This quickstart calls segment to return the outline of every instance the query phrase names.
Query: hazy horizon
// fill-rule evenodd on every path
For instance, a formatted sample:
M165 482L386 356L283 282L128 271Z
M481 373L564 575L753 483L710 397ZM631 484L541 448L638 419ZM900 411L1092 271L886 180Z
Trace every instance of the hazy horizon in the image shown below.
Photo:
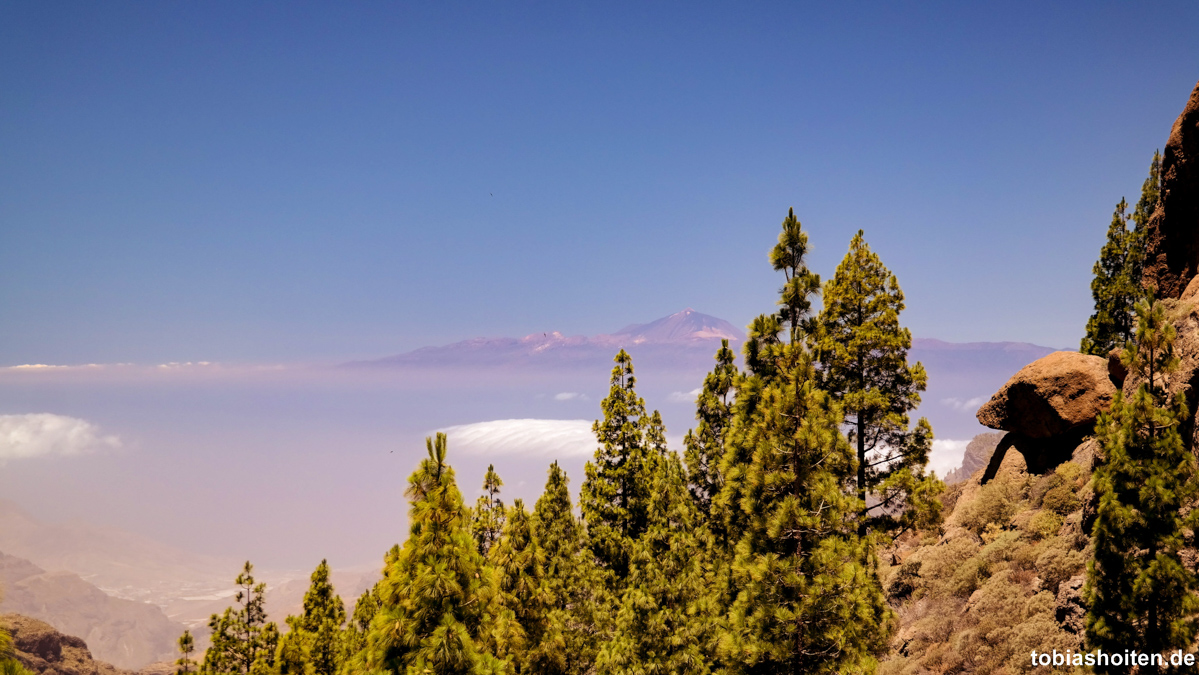
M915 336L952 342L1011 341L1074 349L1092 309L1089 282L1114 206L1123 196L1135 203L1154 149L1161 148L1199 73L1192 31L1199 7L1190 3L861 6L742 5L406 5L82 4L0 3L0 313L0 434L10 439L0 464L0 493L40 518L119 527L189 550L249 559L266 567L310 568L324 556L339 565L367 564L406 535L404 487L430 432L455 427L449 458L470 501L491 460L506 480L505 499L537 497L551 456L564 457L574 490L581 480L589 423L607 389L607 366L588 355L587 367L370 373L332 367L485 336L518 338L543 332L595 336L692 308L740 327L774 309L780 281L766 257L791 206L810 236L809 267L828 280L858 229L898 279L908 305L900 320ZM1018 364L997 360L985 374L932 383L924 407L948 457L980 429L971 413ZM672 365L636 355L641 395L664 415L673 449L693 422L692 401L712 354Z

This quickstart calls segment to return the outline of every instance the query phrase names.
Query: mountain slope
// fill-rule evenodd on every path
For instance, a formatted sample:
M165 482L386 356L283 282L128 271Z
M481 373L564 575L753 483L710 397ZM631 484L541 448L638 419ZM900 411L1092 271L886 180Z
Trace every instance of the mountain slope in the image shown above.
M608 337L618 340L622 337L632 338L633 345L647 342L673 342L699 340L713 340L728 339L732 342L744 341L744 333L725 320L703 314L688 308L682 311L646 324L636 324L628 326L609 336L597 336L601 338Z
M153 662L173 658L177 639L185 627L169 619L158 606L112 597L73 573L64 571L48 572L24 559L0 553L0 584L6 590L0 611L20 614L43 621L62 633L85 640L97 658L121 668L136 669Z
M47 570L70 570L112 596L165 605L164 598L201 593L226 584L231 571L239 567L237 562L187 552L129 532L82 523L45 523L38 521L9 500L0 499L0 551L26 559Z

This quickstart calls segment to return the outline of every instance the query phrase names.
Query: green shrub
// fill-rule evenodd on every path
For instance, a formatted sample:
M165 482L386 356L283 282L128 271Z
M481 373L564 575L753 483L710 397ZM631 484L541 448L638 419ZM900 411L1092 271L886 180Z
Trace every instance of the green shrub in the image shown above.
M1056 535L1062 526L1063 521L1061 516L1054 512L1049 510L1040 510L1031 520L1028 527L1029 533L1038 539L1042 539Z

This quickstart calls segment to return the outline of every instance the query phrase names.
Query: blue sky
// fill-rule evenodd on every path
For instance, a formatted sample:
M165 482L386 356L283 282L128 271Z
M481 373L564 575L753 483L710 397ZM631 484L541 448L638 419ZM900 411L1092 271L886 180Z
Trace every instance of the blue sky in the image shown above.
M777 282L765 260L782 218L792 205L812 236L812 268L829 276L858 227L899 277L910 301L904 319L917 335L956 341L1008 339L1074 347L1089 311L1089 275L1115 201L1135 198L1148 164L1199 76L1199 4L906 3L726 4L475 3L2 3L0 23L0 310L8 319L0 338L0 362L325 361L379 355L481 335L519 335L546 330L594 334L692 307L742 325L771 306Z
M1091 309L1089 278L1116 201L1136 198L1154 148L1160 148L1199 76L1199 4L741 3L46 3L0 1L0 389L0 436L42 428L36 445L0 445L0 493L47 520L86 519L200 550L282 567L373 562L404 534L403 482L423 454L425 435L445 427L492 433L497 420L534 420L494 457L455 439L450 455L469 496L493 460L511 496L536 499L552 449L534 447L547 421L576 420L561 436L584 436L607 386L604 373L526 373L526 378L350 376L311 366L374 357L480 336L518 336L546 331L594 335L691 308L742 325L773 307L780 281L766 261L788 207L794 207L812 240L811 268L828 278L859 228L899 279L909 304L901 320L918 336L953 341L1012 340L1075 348ZM665 416L673 448L692 422L690 396L703 374L657 372L639 369L639 392ZM937 439L960 452L974 429L971 409L998 385L973 383L948 399L963 423L941 424ZM36 363L139 365L53 370L2 369ZM577 489L587 447L562 457ZM222 364L161 370L155 364L178 361Z

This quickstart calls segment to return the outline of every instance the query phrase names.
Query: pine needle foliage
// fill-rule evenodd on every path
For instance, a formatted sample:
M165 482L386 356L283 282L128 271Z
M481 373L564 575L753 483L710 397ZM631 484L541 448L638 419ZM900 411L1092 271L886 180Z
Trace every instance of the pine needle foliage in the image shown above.
M340 597L336 595L330 580L330 571L327 560L322 560L310 577L310 586L303 599L303 613L298 616L289 616L286 621L291 630L281 638L276 660L281 674L310 672L314 675L333 675L338 672L344 659L342 627L346 620L345 607Z
M818 387L810 354L798 345L789 345L780 358L781 377L766 385L757 415L743 422L741 440L753 450L740 507L746 515L747 529L736 548L732 571L739 591L729 611L729 630L721 643L722 656L745 672L784 673L854 672L872 670L878 650L886 647L889 614L867 540L856 532L861 503L852 493L848 482L855 465L854 453L839 429L843 414L835 402Z
M499 497L500 490L503 485L503 481L494 469L494 465L489 465L484 478L483 488L484 494L479 497L472 514L472 533L477 543L480 554L486 556L491 547L497 542L504 527L506 512L503 501Z
M176 671L176 675L189 675L196 672L196 665L193 656L195 649L194 639L189 630L185 630L178 640L177 645L180 656L175 663L177 667Z
M469 512L456 485L453 470L446 462L446 436L439 432L435 438L427 438L428 456L410 478L406 494L410 501L409 535L398 555L389 562L378 588L379 608L372 620L360 671L376 673L429 673L433 675L477 675L506 672L506 664L482 647L489 617L485 614L488 577L470 530Z
M720 348L715 355L716 365L706 376L696 402L696 419L698 423L694 430L689 430L684 439L687 486L696 505L702 522L708 522L711 515L712 501L719 492L723 484L720 468L720 462L724 453L724 439L732 414L732 399L733 389L739 374L727 339L723 339Z
M534 536L530 514L526 510L522 499L515 499L502 537L491 550L489 562L499 574L498 582L505 606L511 609L517 628L513 633L520 635L522 649L512 651L511 660L517 673L538 672L535 655L539 653L538 647L546 636L549 610L548 591L544 583L545 553Z
M1199 577L1180 559L1185 536L1199 525L1199 511L1191 508L1199 496L1195 458L1185 447L1180 429L1188 417L1184 395L1169 396L1170 379L1179 366L1173 345L1176 333L1161 302L1141 301L1136 307L1138 322L1135 336L1121 356L1129 371L1139 373L1144 382L1127 399L1119 390L1111 407L1097 422L1097 434L1106 458L1095 473L1095 489L1100 498L1093 534L1094 555L1090 564L1084 593L1088 607L1086 635L1091 647L1113 652L1134 644L1144 653L1160 653L1174 649L1189 649L1199 631Z
M863 505L855 494L856 456L840 429L844 416L840 405L821 388L807 343L814 330L811 299L820 289L819 278L806 267L807 237L790 211L770 260L787 280L780 292L780 313L758 317L751 325L745 351L747 372L736 384L736 395L721 468L725 483L713 506L733 540L729 607L719 643L719 658L730 673L807 673L872 671L889 637L891 618L875 569L875 558L868 539L858 535L858 524Z
M535 504L530 523L533 537L541 549L544 562L541 587L542 599L547 608L545 629L541 639L531 644L526 664L531 672L547 675L580 675L591 671L601 641L610 631L609 597L600 571L586 543L584 525L573 513L567 475L556 461L550 466L544 492Z
M595 422L592 428L599 443L593 459L586 464L580 500L582 514L587 526L590 547L601 568L610 573L612 583L619 586L627 576L632 545L647 528L650 500L650 478L665 447L664 430L659 413L647 416L644 400L636 394L632 358L622 349L616 355L610 381L610 394L600 403L604 418Z
M848 252L823 290L824 305L817 319L818 332L812 337L819 360L822 386L842 405L850 442L855 446L857 464L856 485L858 499L864 504L858 532L878 531L893 534L917 527L929 527L939 522L940 504L936 497L944 487L934 476L925 475L932 440L932 428L923 417L910 429L908 413L917 407L928 380L922 364L909 365L906 357L912 341L910 331L899 324L899 314L904 308L904 297L896 278L866 243L861 229L852 238Z
M619 606L614 637L600 650L596 665L599 675L702 675L709 672L711 657L703 648L709 643L714 624L710 605L706 600L703 560L705 549L704 530L697 507L687 491L683 467L676 453L671 452L654 478L652 489L656 497L650 509L648 529L634 546L629 581Z
M210 619L211 645L207 651L199 672L205 675L243 674L265 672L273 668L279 637L277 626L267 620L265 605L266 584L254 581L252 564L248 560L234 583L240 588L235 595L235 603L241 604L237 609L227 608L222 615L213 614Z
M1137 302L1146 297L1142 282L1145 253L1146 226L1160 199L1161 177L1161 154L1155 150L1148 176L1142 186L1141 195L1131 215L1127 214L1128 204L1124 199L1116 206L1099 259L1093 267L1094 278L1091 285L1095 311L1088 321L1080 347L1080 352L1106 357L1113 349L1122 348L1133 336L1136 320L1134 308Z
M378 583L375 586L364 591L355 604L354 610L342 634L342 653L341 657L342 667L339 672L348 673L346 666L350 663L353 658L364 651L371 623L379 608ZM385 560L384 570L390 564L392 559L398 558L399 547L395 546L389 553Z

